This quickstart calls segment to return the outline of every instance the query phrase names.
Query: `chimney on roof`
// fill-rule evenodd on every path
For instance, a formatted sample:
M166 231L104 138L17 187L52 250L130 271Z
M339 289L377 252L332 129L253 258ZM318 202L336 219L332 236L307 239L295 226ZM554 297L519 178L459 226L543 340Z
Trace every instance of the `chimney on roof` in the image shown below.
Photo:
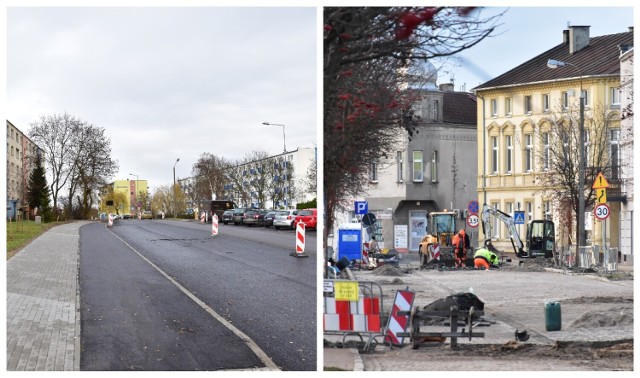
M631 26L629 28L628 26L628 31L633 33L634 32L634 28L635 27Z
M564 31L563 29L563 44L568 44L569 42L569 30L565 29Z
M581 50L589 45L590 37L590 26L569 26L569 53L573 54Z
M440 91L449 92L453 92L454 90L454 84L452 83L442 83L444 84L440 84L439 87Z

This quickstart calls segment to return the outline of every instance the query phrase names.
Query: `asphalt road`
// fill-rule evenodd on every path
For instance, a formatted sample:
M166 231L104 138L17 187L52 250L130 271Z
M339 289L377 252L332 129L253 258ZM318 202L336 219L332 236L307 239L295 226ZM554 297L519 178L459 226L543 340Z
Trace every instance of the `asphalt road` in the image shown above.
M308 231L305 249L309 259L289 256L295 249L295 232L221 224L218 237L211 237L211 226L192 222L166 220L156 221L121 220L108 230L102 222L82 227L80 237L80 279L82 331L81 370L223 370L246 369L317 370L316 281L317 268L315 234Z

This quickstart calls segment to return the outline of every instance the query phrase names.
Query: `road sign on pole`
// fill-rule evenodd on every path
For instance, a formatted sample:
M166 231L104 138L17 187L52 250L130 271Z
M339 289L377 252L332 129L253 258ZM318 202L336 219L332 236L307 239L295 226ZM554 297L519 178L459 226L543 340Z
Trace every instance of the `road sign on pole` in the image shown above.
M364 215L368 213L368 205L367 201L355 201L355 213L359 215Z
M592 185L592 189L605 189L610 187L610 185L602 173L601 171L597 176Z
M605 204L599 204L594 208L594 213L595 217L599 220L604 220L608 218L611 212L609 206Z
M469 213L473 214L477 214L479 210L479 205L478 201L473 200L468 203L468 207Z
M514 223L517 224L525 224L525 220L524 211L515 211L514 216Z
M471 214L467 219L467 224L468 226L473 228L478 227L479 223L479 218L477 214Z
M598 188L600 189L595 189L596 193L596 199L598 204L603 204L607 202L606 191L606 189L604 188Z

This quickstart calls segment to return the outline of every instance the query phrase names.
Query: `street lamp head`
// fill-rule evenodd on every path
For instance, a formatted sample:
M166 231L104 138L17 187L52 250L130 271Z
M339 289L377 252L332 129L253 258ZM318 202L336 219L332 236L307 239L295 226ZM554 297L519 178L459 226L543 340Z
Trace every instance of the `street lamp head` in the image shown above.
M564 66L568 63L559 60L549 59L547 63L547 67L553 69Z
M270 123L268 122L264 122L261 124L266 125L270 125Z

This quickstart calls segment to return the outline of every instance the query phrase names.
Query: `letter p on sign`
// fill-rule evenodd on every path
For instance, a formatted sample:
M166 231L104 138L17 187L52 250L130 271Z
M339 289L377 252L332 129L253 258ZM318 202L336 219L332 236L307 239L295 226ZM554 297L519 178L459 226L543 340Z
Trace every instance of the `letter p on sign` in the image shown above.
M356 201L355 204L355 213L358 214L363 214L363 215L368 213L368 203L365 201Z

